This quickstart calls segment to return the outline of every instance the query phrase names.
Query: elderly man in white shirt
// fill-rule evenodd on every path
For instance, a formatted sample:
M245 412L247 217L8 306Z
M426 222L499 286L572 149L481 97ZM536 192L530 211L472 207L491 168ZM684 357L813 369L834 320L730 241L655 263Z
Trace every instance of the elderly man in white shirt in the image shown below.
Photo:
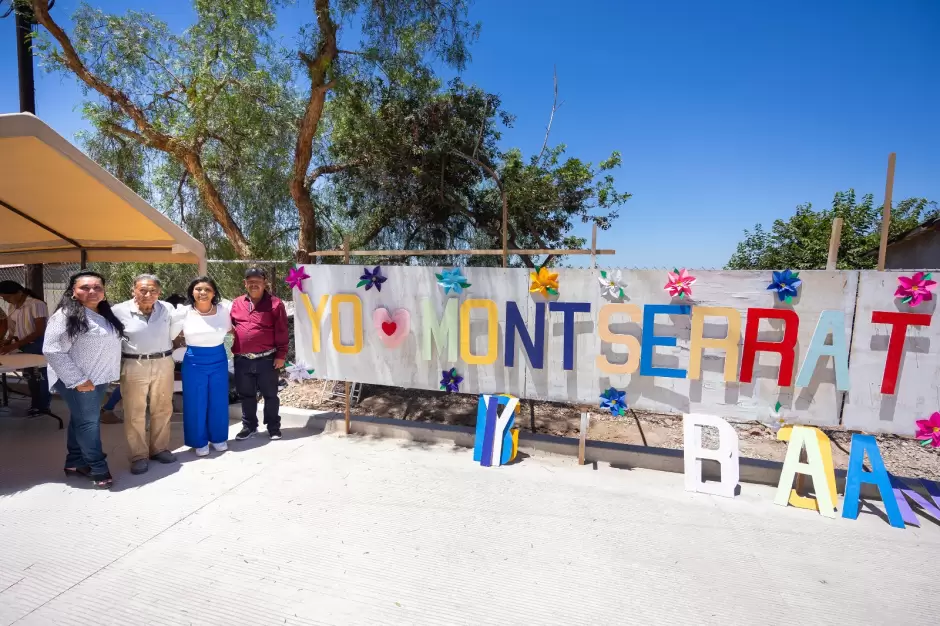
M136 276L134 283L133 299L114 305L113 312L124 325L127 338L123 345L120 382L124 412L125 432L129 449L132 474L142 474L148 470L148 459L171 464L177 458L169 451L170 421L173 413L174 363L172 357L173 341L181 332L182 320L172 305L159 300L161 293L161 285L158 277L148 274ZM149 438L146 427L146 415L149 399L150 427Z

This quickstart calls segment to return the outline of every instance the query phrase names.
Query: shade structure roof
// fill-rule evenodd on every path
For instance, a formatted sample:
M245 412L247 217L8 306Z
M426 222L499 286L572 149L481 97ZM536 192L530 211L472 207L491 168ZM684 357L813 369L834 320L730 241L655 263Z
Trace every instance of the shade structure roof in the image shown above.
M28 113L0 115L0 264L26 263L113 262L186 263L198 264L205 271L205 247L38 118Z

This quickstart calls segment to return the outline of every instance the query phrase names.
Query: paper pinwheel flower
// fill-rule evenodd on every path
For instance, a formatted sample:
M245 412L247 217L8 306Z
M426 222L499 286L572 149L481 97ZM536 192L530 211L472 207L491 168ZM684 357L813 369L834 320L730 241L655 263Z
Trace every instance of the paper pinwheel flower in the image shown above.
M444 289L446 295L452 290L457 294L461 293L463 289L468 289L471 285L462 274L460 268L454 268L450 270L445 269L439 274L435 274L438 280L438 284Z
M451 393L455 393L459 391L459 384L463 381L463 377L457 374L456 368L452 368L448 371L442 371L442 378L440 382L440 389Z
M598 279L601 287L601 294L615 299L624 297L622 277L622 273L619 269L613 272L601 271Z
M289 380L293 382L298 382L312 378L312 375L315 369L309 368L304 362L298 362L293 364L288 364L286 370Z
M311 277L306 272L304 267L300 266L301 267L294 267L289 270L286 278L285 279L286 284L292 289L301 289L302 281Z
M667 272L668 280L664 288L673 297L677 296L683 298L692 296L691 286L696 282L696 278L688 274L687 270L683 268L681 271L675 268L673 272Z
M776 291L780 301L790 302L793 297L797 296L797 290L801 283L798 272L792 272L789 268L781 272L774 271L772 282L766 289Z
M940 448L940 412L935 412L926 420L916 420L917 431L915 438L921 441L921 445L926 446L930 445L931 447Z
M625 398L625 392L616 389L612 387L606 390L600 397L600 408L609 410L612 415L617 416L624 416L628 407Z
M553 273L544 267L536 267L536 271L530 273L530 278L531 282L530 289L530 293L539 293L545 297L552 295L558 295L559 292L558 273Z
M377 291L381 292L381 286L388 278L381 275L381 266L377 266L371 271L364 267L364 272L356 286L356 288L365 286L366 292L373 287L375 287Z
M786 425L785 419L781 416L780 411L782 404L778 401L775 406L771 413L772 420L770 424L770 427L774 433L778 432L782 427Z
M932 273L919 272L910 277L898 277L898 281L899 285L894 296L902 298L902 303L915 307L923 302L932 300L932 295L930 292L935 289L937 283L931 279Z

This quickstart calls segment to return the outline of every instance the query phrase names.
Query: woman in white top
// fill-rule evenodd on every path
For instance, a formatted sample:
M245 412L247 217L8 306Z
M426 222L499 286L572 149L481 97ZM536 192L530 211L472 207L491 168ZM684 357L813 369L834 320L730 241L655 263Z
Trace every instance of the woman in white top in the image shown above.
M228 396L229 392L228 361L223 341L232 327L229 307L221 302L221 295L215 282L207 276L196 278L189 286L187 292L187 305L178 309L180 315L184 316L182 330L187 346L182 366L184 443L193 448L198 456L209 455L209 444L218 451L226 451L229 425L229 413Z
M49 318L42 351L48 361L50 386L62 396L70 409L65 470L67 476L88 476L98 488L111 488L112 480L100 439L99 413L103 395L108 385L120 377L121 345L124 335L124 327L114 314L105 298L105 286L103 277L95 272L83 271L72 276L56 312Z

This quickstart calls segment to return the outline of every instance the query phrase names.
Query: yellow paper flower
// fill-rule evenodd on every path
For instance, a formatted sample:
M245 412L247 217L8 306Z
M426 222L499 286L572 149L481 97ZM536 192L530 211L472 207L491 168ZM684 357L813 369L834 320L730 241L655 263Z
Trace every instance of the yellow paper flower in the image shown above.
M559 284L558 283L558 273L553 273L544 267L537 267L535 272L530 273L530 278L531 282L530 289L530 293L539 293L545 297L552 295L558 295Z

